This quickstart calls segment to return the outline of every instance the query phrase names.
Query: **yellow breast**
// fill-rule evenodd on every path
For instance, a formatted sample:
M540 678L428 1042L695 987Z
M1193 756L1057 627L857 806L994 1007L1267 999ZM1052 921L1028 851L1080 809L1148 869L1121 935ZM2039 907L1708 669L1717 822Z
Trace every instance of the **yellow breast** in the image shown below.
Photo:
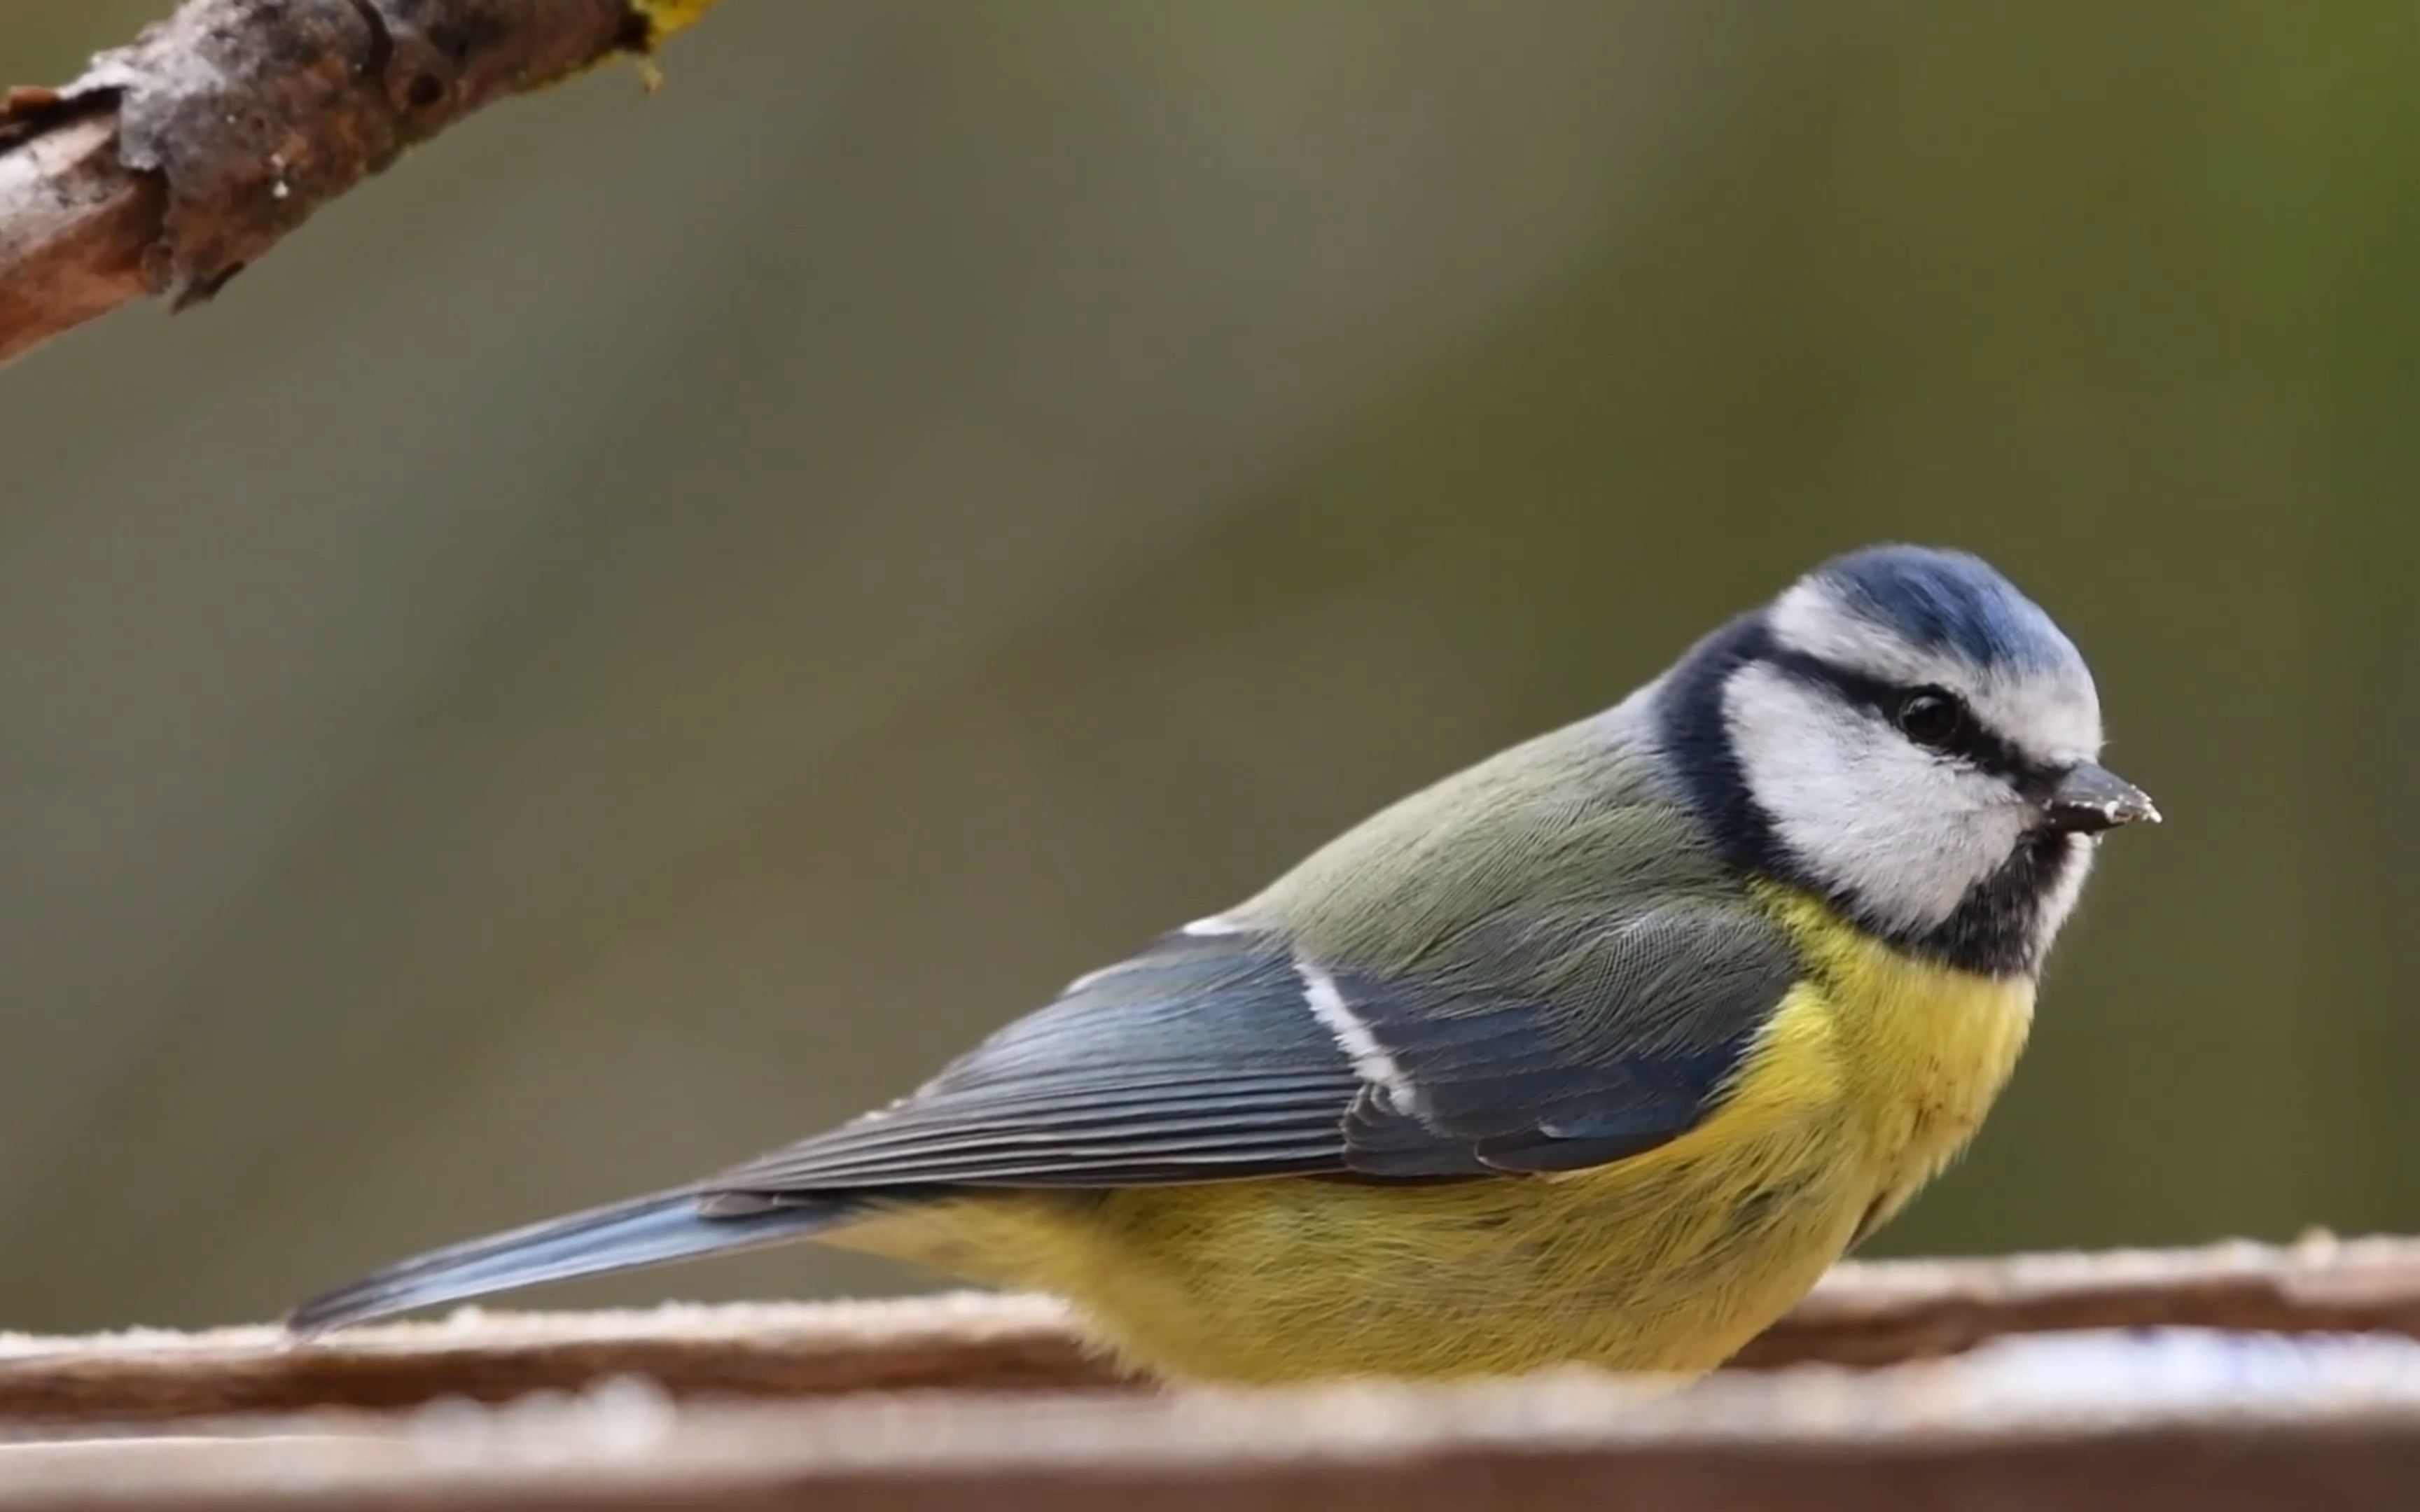
M1862 935L1815 900L1776 889L1765 899L1797 941L1808 970L1774 1015L1719 1111L1683 1137L1631 1160L1571 1175L1398 1186L1291 1178L1077 1194L1000 1194L902 1210L839 1234L836 1241L997 1282L1057 1291L1073 1299L1107 1346L1143 1368L1180 1377L1267 1382L1349 1374L1419 1376L1514 1372L1574 1360L1621 1369L1691 1374L1712 1368L1792 1306L1848 1246L1900 1206L1967 1141L2011 1070L2031 1019L2031 984L1981 978L1907 959Z
M1781 1018L1806 1017L1810 1039L1820 1030L1834 1073L1843 1079L1844 1104L1862 1124L1879 1189L1854 1237L1859 1239L1895 1212L1968 1143L2012 1072L2030 1030L2036 988L2031 979L1987 977L1943 966L1894 949L1854 927L1820 902L1805 894L1775 888L1766 899L1795 939L1811 970Z

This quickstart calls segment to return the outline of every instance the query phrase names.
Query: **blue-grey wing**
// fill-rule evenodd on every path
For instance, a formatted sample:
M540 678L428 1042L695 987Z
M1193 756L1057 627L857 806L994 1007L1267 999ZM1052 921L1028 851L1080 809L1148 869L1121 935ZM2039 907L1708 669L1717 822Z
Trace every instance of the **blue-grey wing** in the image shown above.
M1717 1104L1797 974L1795 956L1767 916L1748 902L1697 899L1652 909L1529 924L1526 953L1500 941L1465 940L1455 958L1482 963L1508 953L1544 954L1560 963L1545 994L1507 992L1485 967L1408 972L1389 980L1340 972L1335 979L1342 1005L1397 1073L1358 1094L1345 1124L1352 1167L1368 1176L1427 1176L1460 1166L1469 1171L1554 1171L1602 1165L1650 1149L1688 1131Z
M1333 1167L1341 1152L1341 1119L1358 1084L1350 1062L1302 1007L1302 982L1286 953L1255 941L1176 933L1112 967L1079 980L1055 1001L991 1036L910 1096L839 1128L752 1161L708 1182L713 1191L774 1192L913 1185L1110 1185Z
M992 1036L898 1103L701 1182L711 1211L738 1212L799 1195L943 1187L1106 1187L1303 1173L1385 1180L1566 1169L1620 1159L1683 1134L1716 1104L1742 1056L1789 983L1788 953L1745 905L1704 901L1579 927L1551 1002L1464 974L1414 970L1378 974L1302 959L1280 936L1249 930L1171 933Z

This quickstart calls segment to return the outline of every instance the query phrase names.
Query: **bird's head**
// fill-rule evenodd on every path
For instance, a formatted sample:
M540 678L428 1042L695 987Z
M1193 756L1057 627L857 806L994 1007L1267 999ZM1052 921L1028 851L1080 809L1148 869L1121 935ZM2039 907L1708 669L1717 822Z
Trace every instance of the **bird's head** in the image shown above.
M2049 616L1989 564L1964 552L1890 545L1849 553L1820 565L1768 604L1701 640L1658 685L1659 727L1699 813L1737 863L1822 893L1870 930L1954 964L1994 973L2033 972L2075 903L2102 831L2159 815L2148 795L2098 764L2103 737L2096 686L2080 652Z

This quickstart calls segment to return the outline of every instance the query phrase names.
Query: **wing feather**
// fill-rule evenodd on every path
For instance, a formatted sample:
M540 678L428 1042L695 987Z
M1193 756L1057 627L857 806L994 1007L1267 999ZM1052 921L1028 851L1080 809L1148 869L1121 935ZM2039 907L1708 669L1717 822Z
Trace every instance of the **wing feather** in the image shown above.
M1312 1172L1375 1181L1564 1170L1622 1159L1686 1133L1717 1105L1799 967L1790 942L1708 842L1654 758L1644 702L1637 701L1504 753L1374 817L1313 856L1216 930L1184 930L1073 984L1058 1000L997 1033L895 1105L724 1173L699 1187L718 1210L738 1211L824 1193L975 1185L1101 1186Z
M999 1032L899 1103L729 1170L705 1184L706 1191L738 1196L883 1187L980 1184L1097 1185L1283 1173L1341 1165L1345 1148L1341 1117L1360 1086L1350 1061L1306 1009L1300 978L1282 946L1243 935L1207 939L1176 933L1116 967L1083 978L1058 1000Z
M1311 1173L1381 1180L1571 1170L1625 1158L1686 1132L1717 1100L1787 979L1787 970L1655 979L1662 991L1691 985L1698 1003L1652 1005L1703 1032L1640 1035L1643 1010L1602 999L1583 1012L1437 976L1387 979L1322 970L1362 1029L1404 1074L1409 1097L1369 1081L1310 1006L1300 968L1281 940L1240 933L1210 940L1172 935L1112 972L1087 977L1058 1001L1001 1032L902 1102L702 1182L717 1212L750 1211L800 1196L957 1186L1100 1187ZM1611 995L1636 989L1637 974L1597 971L1590 979ZM1719 910L1702 910L1700 928L1728 936L1741 926ZM1590 947L1635 954L1636 942L1606 941ZM1704 999L1709 988L1731 995L1716 1012Z

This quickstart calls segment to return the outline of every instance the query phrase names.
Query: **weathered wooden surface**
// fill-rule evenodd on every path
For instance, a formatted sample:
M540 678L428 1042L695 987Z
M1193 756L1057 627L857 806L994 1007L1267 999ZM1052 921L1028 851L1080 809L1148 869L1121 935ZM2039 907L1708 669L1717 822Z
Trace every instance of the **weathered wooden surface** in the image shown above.
M0 1447L0 1508L257 1507L280 1509L535 1508L1109 1509L1136 1507L1287 1512L1375 1503L1410 1512L1620 1506L2167 1509L2404 1507L2420 1481L2420 1346L2399 1337L2280 1339L2237 1335L2128 1332L2011 1337L1958 1359L1861 1372L1812 1366L1719 1377L1675 1397L1585 1373L1446 1388L1373 1385L1256 1394L868 1396L781 1404L687 1405L636 1383L494 1410L458 1403L398 1416L323 1413L267 1422L184 1425L174 1437Z
M1012 1390L1106 1387L1116 1383L1075 1341L1058 1306L1041 1299L963 1296L889 1303L675 1307L651 1312L554 1315L466 1312L447 1320L366 1328L297 1345L271 1327L85 1339L0 1338L0 1421L149 1421L208 1413L288 1412L316 1407L396 1408L451 1395L495 1402L540 1390L572 1391L617 1376L644 1376L678 1396L788 1397L923 1388ZM1811 1363L1869 1366L1954 1354L1998 1336L2048 1331L2156 1326L2287 1331L2387 1332L2420 1338L2420 1241L2370 1239L2174 1251L1846 1264L1740 1360L1748 1368Z
M1676 1396L1584 1373L1437 1388L1378 1384L1267 1394L1122 1390L1078 1349L1056 1305L1041 1299L963 1297L859 1304L670 1307L644 1313L455 1316L292 1345L270 1328L0 1343L0 1507L550 1508L654 1507L1312 1509L1373 1496L1399 1509L1675 1504L1712 1508L1786 1506L2381 1507L2409 1504L2420 1467L2420 1242L2314 1240L2295 1246L1845 1266L1752 1352L1752 1363Z
M1846 1265L1736 1368L1678 1394L1584 1372L1447 1386L1371 1383L1271 1394L1132 1389L1089 1361L1049 1301L967 1296L874 1304L670 1307L637 1313L458 1315L293 1344L273 1329L0 1340L0 1511L108 1507L350 1509L775 1508L1322 1510L1374 1496L1394 1510L1599 1507L2395 1508L2420 1499L2420 1241L2317 1239L2293 1246Z

